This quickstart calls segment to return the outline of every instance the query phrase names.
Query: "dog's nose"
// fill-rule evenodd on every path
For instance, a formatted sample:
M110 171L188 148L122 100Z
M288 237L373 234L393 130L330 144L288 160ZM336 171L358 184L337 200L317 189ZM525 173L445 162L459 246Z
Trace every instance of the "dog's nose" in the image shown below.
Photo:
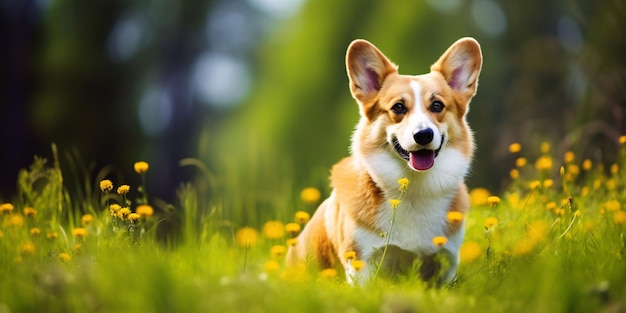
M421 130L414 134L413 137L416 143L417 143L421 145L426 145L433 141L434 134L433 130L431 128L427 128L422 130Z

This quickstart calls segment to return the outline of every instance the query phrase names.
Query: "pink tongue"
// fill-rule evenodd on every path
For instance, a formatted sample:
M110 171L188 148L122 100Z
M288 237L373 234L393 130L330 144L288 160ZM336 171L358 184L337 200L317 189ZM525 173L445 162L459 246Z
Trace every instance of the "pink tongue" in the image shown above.
M434 164L434 151L425 149L424 150L420 150L410 153L409 164L416 170L427 170L431 168Z

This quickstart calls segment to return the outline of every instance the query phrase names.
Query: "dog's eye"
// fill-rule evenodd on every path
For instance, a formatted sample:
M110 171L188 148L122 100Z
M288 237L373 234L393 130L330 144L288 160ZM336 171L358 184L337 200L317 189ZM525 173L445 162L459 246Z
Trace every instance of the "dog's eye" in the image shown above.
M437 101L432 102L429 108L430 111L434 113L437 113L442 112L445 107L445 106L442 102L437 100Z
M403 102L396 102L391 109L395 114L405 114L407 111L407 109Z

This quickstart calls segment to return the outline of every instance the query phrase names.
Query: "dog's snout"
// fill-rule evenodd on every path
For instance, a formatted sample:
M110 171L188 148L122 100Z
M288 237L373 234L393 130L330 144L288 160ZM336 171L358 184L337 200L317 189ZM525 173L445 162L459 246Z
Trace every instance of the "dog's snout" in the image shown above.
M432 129L431 128L428 128L421 130L414 134L413 137L416 143L417 143L421 145L426 145L432 142L432 141L434 137L434 133Z

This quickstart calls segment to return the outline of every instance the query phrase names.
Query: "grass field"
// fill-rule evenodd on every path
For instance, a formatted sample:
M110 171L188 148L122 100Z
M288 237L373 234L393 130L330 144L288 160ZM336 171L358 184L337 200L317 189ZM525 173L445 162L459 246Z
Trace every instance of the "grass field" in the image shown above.
M467 234L462 250L458 278L453 284L437 288L418 279L418 274L408 274L392 281L381 278L359 287L351 287L334 270L299 272L285 271L283 253L307 215L301 212L311 213L327 191L312 188L300 190L287 186L282 202L286 203L272 219L245 219L247 203L254 203L259 194L240 190L239 201L228 200L238 197L216 191L207 192L204 185L184 184L179 191L179 203L167 206L152 202L153 197L144 188L144 181L151 179L147 162L127 166L137 185L128 185L101 177L96 181L86 180L82 189L69 192L62 180L73 173L62 172L56 157L48 161L37 158L30 169L21 171L18 178L19 191L13 200L0 205L0 312L552 312L626 312L626 191L626 137L622 137L618 164L599 164L579 159L571 152L556 157L547 142L541 145L542 154L531 159L517 144L511 145L511 183L504 193L493 195L480 187L471 191L472 209L466 218ZM309 185L325 185L326 181L314 181Z

